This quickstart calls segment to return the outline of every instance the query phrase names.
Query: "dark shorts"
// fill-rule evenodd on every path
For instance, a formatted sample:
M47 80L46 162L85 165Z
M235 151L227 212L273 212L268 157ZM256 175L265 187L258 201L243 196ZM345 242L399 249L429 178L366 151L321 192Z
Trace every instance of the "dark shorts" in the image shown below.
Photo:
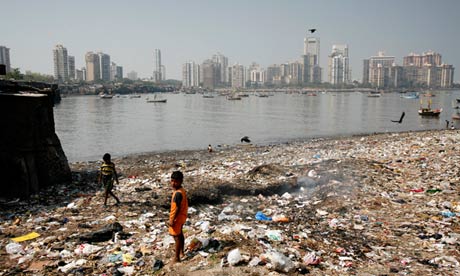
M114 183L113 176L111 175L102 175L102 182L105 189L106 190L112 190L113 188L113 181Z

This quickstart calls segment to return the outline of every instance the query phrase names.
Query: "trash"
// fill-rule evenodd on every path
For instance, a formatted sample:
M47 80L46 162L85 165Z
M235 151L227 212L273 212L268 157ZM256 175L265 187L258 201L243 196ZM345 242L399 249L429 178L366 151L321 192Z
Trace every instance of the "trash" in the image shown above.
M248 265L250 267L254 267L258 265L260 265L258 264L262 261L261 260L259 257L255 257L252 259L251 260Z
M266 221L272 221L272 218L268 217L265 215L260 211L258 211L255 216L255 217L257 220Z
M25 253L23 248L21 244L14 242L7 244L5 247L7 253L13 255L19 254L23 254Z
M79 237L80 241L93 242L100 242L110 240L113 238L115 233L123 230L123 227L117 222L113 223L112 223L105 226L101 229L93 232L87 233L84 234Z
M276 215L272 217L272 220L275 222L289 222L289 218L285 217L287 216L281 215Z
M425 193L432 194L442 192L442 190L440 189L429 189L425 191L427 192Z
M228 263L233 266L239 263L242 259L242 257L238 248L237 248L230 251L227 256Z
M448 218L453 217L457 216L456 215L456 213L449 211L442 211L440 214L444 217Z
M267 230L265 234L267 237L274 241L282 241L281 230Z
M275 251L270 251L272 252L267 253L267 257L272 265L274 270L287 273L291 271L295 268L294 263L287 257L283 254L279 252Z
M155 259L153 267L153 271L157 271L161 269L164 265L162 261L158 259Z
M101 251L102 247L89 244L80 244L74 251L76 255L83 255L87 256L99 251L100 249Z
M31 232L31 233L18 237L17 237L10 239L16 242L20 242L29 240L34 239L40 236L41 235L35 232Z
M314 254L316 253L309 253L302 258L303 262L307 265L317 265L321 263L322 259Z

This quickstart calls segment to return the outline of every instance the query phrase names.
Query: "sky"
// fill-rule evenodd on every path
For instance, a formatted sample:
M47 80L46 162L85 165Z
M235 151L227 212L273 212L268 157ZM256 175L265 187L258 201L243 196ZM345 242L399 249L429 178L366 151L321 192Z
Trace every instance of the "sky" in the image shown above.
M152 77L154 49L160 49L167 79L181 79L182 64L188 61L202 62L218 52L228 57L229 65L237 63L249 66L253 61L265 68L270 65L300 60L303 50L303 41L309 28L316 28L315 36L321 40L320 65L323 69L323 81L327 81L327 71L328 57L334 44L348 44L352 79L362 81L362 61L384 50L386 55L395 56L397 64L402 65L403 57L413 52L420 54L430 50L440 53L444 63L451 64L456 68L454 82L460 82L460 34L458 30L460 25L460 1L456 0L289 0L234 0L230 1L212 0L171 0L167 1L145 0L92 0L67 1L63 0L0 0L0 9L3 25L0 29L0 45L10 48L11 67L29 71L53 75L53 47L61 43L75 59L76 69L85 66L84 56L87 51L101 51L110 55L112 61L123 67L124 74L135 70L141 78Z

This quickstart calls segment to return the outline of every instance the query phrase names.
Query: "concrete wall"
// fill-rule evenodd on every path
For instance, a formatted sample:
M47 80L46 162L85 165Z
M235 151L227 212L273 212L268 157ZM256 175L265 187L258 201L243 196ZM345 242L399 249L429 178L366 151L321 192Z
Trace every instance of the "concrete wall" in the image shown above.
M55 131L53 109L53 104L54 91L46 94L33 93L5 93L0 87L0 198L7 198L20 197L25 198L48 186L71 181L71 174L67 159Z

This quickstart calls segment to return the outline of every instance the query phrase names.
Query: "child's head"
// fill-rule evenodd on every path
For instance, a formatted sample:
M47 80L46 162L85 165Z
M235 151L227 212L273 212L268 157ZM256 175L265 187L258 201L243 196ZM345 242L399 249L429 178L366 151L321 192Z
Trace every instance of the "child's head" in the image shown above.
M179 188L181 185L183 181L183 173L180 171L174 171L171 175L171 183L173 188Z
M109 153L105 153L103 156L103 161L108 162L112 161L111 160L111 155Z

